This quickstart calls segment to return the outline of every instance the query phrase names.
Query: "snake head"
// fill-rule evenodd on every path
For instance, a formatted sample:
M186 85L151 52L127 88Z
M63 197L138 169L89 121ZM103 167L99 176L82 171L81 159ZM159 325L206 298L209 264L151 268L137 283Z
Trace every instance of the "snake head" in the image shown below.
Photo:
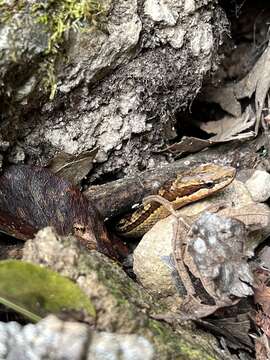
M222 166L214 164L203 164L191 169L188 171L178 175L176 179L171 186L171 191L178 193L178 196L188 196L192 194L196 195L198 198L202 198L216 192L220 190L231 183L235 176L236 171L233 167L227 166Z

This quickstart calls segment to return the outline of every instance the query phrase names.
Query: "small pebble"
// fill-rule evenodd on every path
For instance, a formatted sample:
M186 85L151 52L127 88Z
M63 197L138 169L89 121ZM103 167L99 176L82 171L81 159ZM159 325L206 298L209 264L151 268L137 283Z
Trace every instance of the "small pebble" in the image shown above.
M256 170L251 177L247 180L245 184L251 195L253 200L256 202L263 202L267 201L270 196L270 174L265 171L257 170Z

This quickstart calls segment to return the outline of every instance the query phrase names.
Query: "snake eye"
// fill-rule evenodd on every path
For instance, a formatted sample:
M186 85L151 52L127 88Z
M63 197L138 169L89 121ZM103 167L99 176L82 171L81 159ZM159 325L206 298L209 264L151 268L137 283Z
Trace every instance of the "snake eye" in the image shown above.
M209 181L205 183L206 187L209 188L213 188L214 186L214 182L213 181Z

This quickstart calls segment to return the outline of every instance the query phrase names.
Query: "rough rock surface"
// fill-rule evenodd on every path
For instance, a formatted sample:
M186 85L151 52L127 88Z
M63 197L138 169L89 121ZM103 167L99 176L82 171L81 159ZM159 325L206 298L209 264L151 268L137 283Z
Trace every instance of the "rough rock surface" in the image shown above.
M15 322L4 323L0 322L0 358L12 360L22 359L27 360L41 359L45 358L49 360L59 360L63 359L70 360L99 360L103 359L128 360L152 360L154 353L153 348L149 341L141 336L131 335L124 335L101 332L92 332L87 325L81 323L71 322L64 322L51 315L44 319L37 324L29 324L24 327Z
M145 234L134 252L134 270L138 279L141 283L148 291L164 301L173 311L181 303L181 299L178 293L174 277L172 275L172 269L168 263L168 260L172 252L172 242L173 230L172 226L173 220L172 216L158 222L149 232ZM230 216L230 209L233 209L240 214L242 212L237 210L251 204L254 213L265 213L266 221L263 227L255 233L250 233L248 238L246 252L252 256L254 248L270 234L270 213L267 205L254 203L246 187L240 181L234 180L227 188L212 197L187 206L179 210L179 214L183 216L190 216L195 217L203 211L220 203L225 204L228 208L220 211L220 215ZM240 220L246 221L240 217Z
M97 162L100 164L93 179L103 173L119 173L126 167L125 173L133 173L139 170L155 166L157 162L167 161L164 156L153 154L153 146L160 148L169 140L175 137L174 122L174 115L176 111L187 107L196 95L206 74L214 70L218 59L217 53L227 27L226 17L215 1L171 0L167 1L141 0L137 2L132 0L109 1L105 2L108 9L108 22L104 31L98 30L70 34L67 48L69 63L63 62L60 67L60 72L57 95L53 102L44 104L42 110L33 111L33 105L29 104L30 111L24 109L24 121L20 121L20 145L30 162L44 163L58 151L64 151L73 154L99 147ZM32 77L28 76L22 81L22 87L26 88ZM6 135L12 133L12 123L5 128ZM34 89L29 84L28 89ZM2 34L6 29L4 25Z
M156 358L165 359L179 358L197 360L201 359L205 356L215 359L223 359L223 353L217 346L215 339L211 336L194 329L184 328L178 325L173 329L166 323L152 319L150 315L167 312L166 308L155 300L133 281L125 273L117 264L103 255L94 251L88 252L78 247L78 243L71 237L60 237L50 228L46 228L38 232L36 239L28 241L25 246L23 259L32 262L47 266L75 281L85 292L90 298L96 309L97 316L95 330L128 334L135 334L143 336L151 342L154 348Z
M0 86L1 108L3 119L8 113L8 101L16 102L22 105L26 105L29 99L27 100L36 85L38 80L34 70L37 70L39 58L47 50L48 34L44 31L44 27L36 22L29 9L26 11L15 11L15 1L2 1L0 7L1 12L0 25ZM10 21L3 19L5 8L5 3L11 8L7 20L10 16Z

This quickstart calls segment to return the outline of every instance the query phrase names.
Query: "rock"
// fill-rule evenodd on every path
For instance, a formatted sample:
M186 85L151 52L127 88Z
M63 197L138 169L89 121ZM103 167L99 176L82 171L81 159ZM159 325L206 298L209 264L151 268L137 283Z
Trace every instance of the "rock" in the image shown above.
M22 359L27 360L37 359L60 360L64 359L69 360L99 360L107 358L118 360L149 360L153 359L154 352L152 344L141 336L133 335L125 335L102 332L97 332L91 331L87 325L75 322L62 321L51 315L46 318L35 325L31 324L22 326L15 322L6 323L0 322L0 358L12 360Z
M142 360L146 359L149 360L154 359L154 351L153 347L150 342L143 337L142 336L132 335L117 334L101 332L102 333L95 333L92 339L92 343L89 350L87 359L92 360L101 360L105 359L109 356L114 356L114 359L125 360Z
M173 217L171 216L158 222L149 232L145 234L134 252L134 271L141 284L151 293L159 298L174 310L181 302L181 297L179 293L179 284L176 284L173 267L169 263L172 250ZM249 232L246 247L246 255L252 256L254 248L270 234L270 210L267 205L254 203L249 192L241 181L234 180L229 186L215 195L187 206L177 212L183 216L188 216L195 220L201 212L216 207L220 204L226 205L225 209L217 213L224 216L231 216L229 211L233 211L233 216L237 219L243 222L247 222L248 227L252 227L250 221L254 222L256 230ZM256 220L256 214L262 214L263 218Z
M172 270L168 265L166 261L170 256L172 252L172 246L171 241L173 234L173 217L169 217L159 221L151 230L146 233L133 253L133 269L140 283L155 296L166 302L174 311L178 308L181 302L181 299L177 293L174 280L172 276Z
M256 202L263 202L267 201L270 196L270 174L265 171L257 170L256 170L251 177L247 180L245 184L251 195L253 200Z
M33 64L37 65L40 60L41 55L46 51L48 43L48 36L43 25L37 21L31 12L31 6L24 11L14 11L15 4L1 4L1 14L5 18L1 21L0 32L0 67L1 65L0 76L1 90L0 95L5 99L12 99L13 103L12 95L17 101L25 105L31 93L35 88L37 81L35 72ZM17 66L15 70L15 63Z
M30 18L26 26L22 29L13 21L14 28L6 23L0 30L0 50L8 54L18 53L15 67L10 56L4 56L3 71L11 73L4 88L12 88L13 98L18 103L27 105L22 108L23 115L28 118L27 122L22 121L17 110L17 127L14 126L14 117L10 117L10 122L6 127L6 132L13 140L12 144L21 146L29 163L45 164L60 151L75 155L97 147L99 152L96 158L98 165L94 169L91 180L92 182L106 173L136 174L138 169L144 169L163 162L168 163L168 158L161 153L153 152L154 148L160 149L176 136L175 123L175 115L178 110L185 110L194 99L200 89L205 76L215 68L219 61L219 47L222 43L225 31L229 31L226 15L214 0L207 0L207 6L201 5L193 1L163 1L149 0L141 2L130 0L108 0L103 2L103 13L108 15L101 27L95 26L89 31L67 31L63 57L60 43L58 47L59 57L57 64L57 89L55 99L41 105L37 101L43 94L43 90L39 86L39 61L46 50L49 36L39 23L39 28L27 9L18 13L25 21ZM15 51L9 36L10 30L15 37ZM8 111L3 108L3 116L9 119ZM36 67L26 68L26 59L28 65L34 63ZM50 67L51 83L55 74ZM5 82L7 77L3 74L0 81ZM14 84L13 78L21 80ZM19 132L20 140L16 141ZM19 124L20 132L16 131ZM20 43L16 44L19 36Z
M97 316L95 322L95 329L99 331L114 332L123 334L134 334L145 337L153 346L156 358L162 359L181 358L196 360L201 359L205 354L216 359L223 359L220 355L214 338L201 332L183 328L178 324L174 329L164 322L160 322L151 318L150 314L166 313L168 309L156 299L152 298L144 289L127 276L117 263L95 251L88 252L80 246L73 236L68 237L58 236L52 228L45 228L37 233L36 238L27 242L23 251L23 260L32 262L49 267L76 282L91 300L95 307ZM149 346L143 340L139 340L142 348ZM99 355L104 357L104 351L99 346ZM125 348L129 348L128 343ZM96 349L96 357L98 352Z
M3 140L2 138L2 134L0 134L0 171L2 171L3 159L3 155L1 154L4 154L9 147L10 146L9 142Z

